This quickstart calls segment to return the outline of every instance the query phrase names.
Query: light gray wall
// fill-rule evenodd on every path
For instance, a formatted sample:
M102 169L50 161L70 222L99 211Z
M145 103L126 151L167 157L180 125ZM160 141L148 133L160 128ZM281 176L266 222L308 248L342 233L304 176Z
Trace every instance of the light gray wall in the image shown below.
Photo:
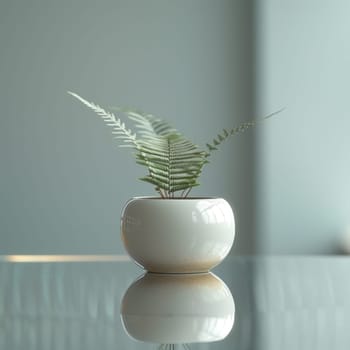
M252 100L252 2L243 0L142 1L130 0L78 0L72 1L15 0L0 2L0 99L1 103L0 134L0 253L119 253L123 251L119 238L119 214L124 203L131 197L137 195L153 195L153 188L135 180L143 174L143 169L136 166L131 156L117 148L108 131L97 117L66 94L66 90L73 90L102 105L134 106L167 118L199 144L203 144L224 127L234 126L245 118L250 119L253 113ZM248 133L227 144L207 168L200 187L192 194L222 196L228 199L235 207L238 228L236 251L251 252L254 248L253 234L254 170L252 139L254 133Z
M349 131L350 127L349 110L350 52L350 2L345 0L301 0L293 1L265 0L257 3L257 35L258 47L256 59L258 76L257 93L258 104L257 114L264 114L286 106L285 112L259 129L257 145L257 161L258 214L257 227L259 251L273 253L331 253L336 251L338 237L350 223L349 179L350 175L349 151L350 145Z

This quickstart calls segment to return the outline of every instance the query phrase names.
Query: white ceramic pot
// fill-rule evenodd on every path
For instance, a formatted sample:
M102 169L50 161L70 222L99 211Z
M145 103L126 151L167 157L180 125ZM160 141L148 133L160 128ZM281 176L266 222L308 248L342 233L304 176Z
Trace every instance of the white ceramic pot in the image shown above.
M123 296L121 307L121 317L125 331L133 338L140 341L164 344L176 344L219 341L225 338L230 332L234 324L235 308L233 297L230 291L223 281L211 273L197 274L189 274L165 275L147 273L131 285Z
M132 258L147 271L165 273L186 273L205 272L217 265L227 256L233 244L235 231L235 224L233 212L227 201L221 198L197 198L175 199L165 199L149 197L139 197L130 200L123 209L121 227L122 240L127 251Z

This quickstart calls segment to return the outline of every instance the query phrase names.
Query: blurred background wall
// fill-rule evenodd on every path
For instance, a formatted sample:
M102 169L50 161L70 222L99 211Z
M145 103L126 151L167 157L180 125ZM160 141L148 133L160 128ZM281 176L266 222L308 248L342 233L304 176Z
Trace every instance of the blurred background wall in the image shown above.
M350 126L349 110L350 52L350 2L345 0L299 0L293 1L265 0L256 2L256 22L257 44L256 52L257 92L257 114L263 114L280 107L286 107L285 111L269 123L268 127L258 129L257 141L257 236L259 251L266 253L333 253L339 251L339 240L349 226L350 220L349 182L350 174L349 152L350 146L349 130Z
M87 99L105 106L116 105L134 107L165 117L196 142L203 145L221 130L253 118L254 111L253 38L253 1L211 0L173 1L151 0L73 0L50 1L42 0L6 0L0 2L0 99L1 103L0 134L0 254L81 253L123 253L119 235L119 216L124 203L132 196L154 194L152 187L135 180L144 175L144 170L136 165L128 152L117 148L110 132L94 114L65 93L68 89L77 92ZM233 204L237 218L237 231L236 252L255 252L254 227L255 184L254 179L254 130L225 144L205 170L201 187L194 190L193 195L223 196Z
M124 203L132 196L154 194L152 187L137 181L145 173L125 150L118 149L109 131L96 116L66 94L66 90L76 91L88 99L105 106L117 105L135 107L165 117L201 146L224 127L236 126L239 122L266 115L284 106L286 111L256 128L226 143L206 168L202 177L202 186L192 191L193 195L223 196L233 204L237 219L236 253L333 253L339 251L338 240L349 225L348 181L350 170L347 160L349 144L348 94L350 58L349 24L350 4L347 0L296 1L194 0L163 1L159 0L77 0L73 1L13 0L0 2L0 99L1 103L0 134L0 253L123 253L119 235L119 216Z

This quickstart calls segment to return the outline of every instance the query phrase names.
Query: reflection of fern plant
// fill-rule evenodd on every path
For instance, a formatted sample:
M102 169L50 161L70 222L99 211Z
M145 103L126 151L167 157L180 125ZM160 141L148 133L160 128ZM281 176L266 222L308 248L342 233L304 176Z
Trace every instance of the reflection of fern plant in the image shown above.
M158 348L158 350L176 350L176 345L174 344L161 344ZM177 348L179 349L190 350L190 348L188 344L179 344Z
M140 179L155 186L156 191L164 198L175 198L175 192L180 192L180 197L186 197L192 188L199 185L198 179L202 171L203 166L206 164L213 151L217 150L219 145L229 137L242 132L251 127L255 126L256 122L248 122L240 124L239 126L230 130L225 129L214 138L212 142L206 144L206 150L202 150L170 125L161 119L150 114L145 114L127 110L121 111L125 114L135 123L135 126L138 130L139 136L134 132L127 128L124 122L112 113L105 110L98 105L87 101L73 92L69 92L72 96L76 98L99 115L107 125L111 127L116 139L122 141L121 147L132 147L135 151L136 162L148 168L148 174ZM277 113L277 112L263 118L265 119Z

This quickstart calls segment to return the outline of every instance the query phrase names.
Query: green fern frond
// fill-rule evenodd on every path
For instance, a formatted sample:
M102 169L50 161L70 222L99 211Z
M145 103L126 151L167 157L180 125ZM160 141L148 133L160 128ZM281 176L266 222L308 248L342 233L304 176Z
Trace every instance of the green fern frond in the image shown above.
M118 107L113 107L113 109L119 111L123 113L131 120L135 123L135 127L139 129L139 134L146 138L152 138L156 135L161 136L166 136L171 134L176 135L180 135L180 133L172 126L161 118L155 116L151 114L137 111Z
M134 133L129 129L127 129L124 123L112 113L108 112L98 105L88 101L82 98L82 97L75 93L68 91L68 95L69 94L77 99L85 105L91 109L102 118L106 125L112 127L112 134L115 135L115 139L119 139L126 143L126 146L124 143L124 147L132 146L133 147L137 147L136 133Z
M141 135L146 138L152 138L156 135L161 136L176 135L180 135L180 133L168 123L161 119L150 114L138 113L133 112L129 112L128 117L134 121L137 128L138 128Z
M265 117L257 120L256 121L244 122L237 126L229 130L225 129L220 133L213 139L212 143L206 143L207 151L207 156L210 156L212 152L218 150L218 146L230 137L243 132L252 127L254 127L259 123L283 111L283 109L282 109L272 113Z
M138 131L139 138L117 117L112 113L107 111L98 105L87 101L80 96L72 92L67 92L98 114L103 120L107 126L111 127L115 139L122 141L119 145L121 147L131 147L135 149L134 155L138 164L147 167L149 173L140 179L153 185L163 198L174 198L175 192L182 191L180 196L186 197L192 188L199 185L198 179L202 172L203 166L208 162L208 158L225 140L234 135L242 132L262 121L280 112L275 112L264 118L256 121L242 123L238 126L229 130L225 129L214 138L211 143L206 144L206 151L202 150L196 145L187 139L178 131L165 121L150 114L142 113L129 110L118 109L118 111L123 112L134 124Z
M166 197L172 197L175 192L188 189L198 185L198 178L201 172L203 166L206 162L206 153L199 150L197 146L185 139L182 135L176 134L170 134L166 136L152 136L157 140L150 142L148 139L140 141L139 151L136 156L138 164L148 166L149 174L140 180L153 184L159 192L165 194Z
M231 136L243 132L249 128L254 126L257 124L254 122L245 122L247 123L243 123L236 127L229 130L223 129L222 133L217 135L217 137L213 139L212 143L207 143L206 145L208 153L208 156L214 151L218 150L218 146Z

